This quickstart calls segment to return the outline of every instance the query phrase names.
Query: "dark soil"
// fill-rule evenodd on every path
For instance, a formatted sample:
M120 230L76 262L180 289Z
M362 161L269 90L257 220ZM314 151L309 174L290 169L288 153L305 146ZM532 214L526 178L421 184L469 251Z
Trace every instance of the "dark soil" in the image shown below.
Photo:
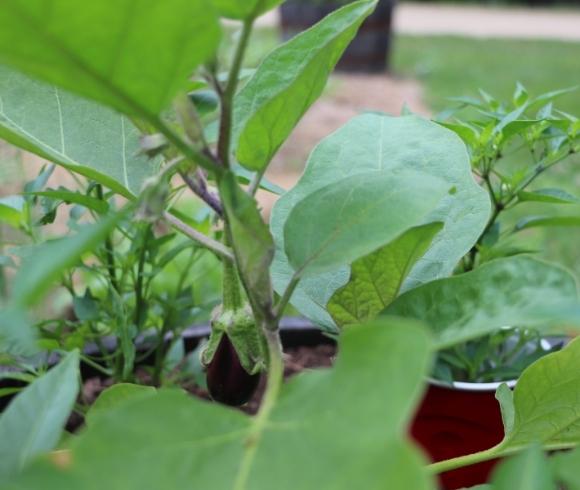
M322 345L291 347L286 349L284 355L285 371L284 375L287 380L297 374L309 369L331 367L337 352L337 346L330 344L320 344ZM96 377L91 377L84 382L80 400L83 405L89 406L95 402L101 392L113 384L113 380ZM266 377L262 376L258 389L250 401L239 409L248 414L256 414L266 386ZM183 388L196 397L207 400L211 399L207 391L193 382L182 386ZM75 412L71 416L67 425L69 431L78 430L83 424L83 416ZM146 370L141 370L137 372L138 381L143 384L151 384L151 378Z

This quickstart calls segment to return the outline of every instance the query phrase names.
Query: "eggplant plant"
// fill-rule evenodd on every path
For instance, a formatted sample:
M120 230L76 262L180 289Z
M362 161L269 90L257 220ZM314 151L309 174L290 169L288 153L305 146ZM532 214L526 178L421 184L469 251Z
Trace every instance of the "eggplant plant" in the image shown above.
M0 484L3 489L183 488L244 489L435 489L437 473L500 457L507 457L488 484L497 490L527 482L526 488L556 488L556 484L577 485L580 344L577 340L525 368L513 392L504 384L497 392L506 430L503 442L482 452L432 463L408 437L408 427L439 352L499 332L506 326L521 326L541 334L573 332L580 324L580 304L574 276L559 266L524 255L482 256L493 236L497 214L521 196L521 184L531 179L489 182L488 157L478 158L470 141L487 142L492 154L508 131L532 132L555 151L578 151L578 120L567 115L554 124L547 108L533 121L520 118L534 103L549 105L552 95L541 100L517 97L522 110L503 115L498 106L491 115L494 125L440 124L412 115L361 114L316 146L297 185L279 198L268 226L254 197L258 189L273 189L263 178L270 162L306 111L321 94L335 64L377 1L350 2L310 29L273 50L248 78L241 70L256 17L282 2L278 0L121 0L80 5L70 0L3 0L0 15L0 136L6 141L91 180L116 204L63 240L48 242L21 260L0 316L0 341L3 354L28 358L43 351L30 311L68 269L106 242L124 220L153 227L170 226L220 261L223 272L222 304L214 311L211 337L202 355L211 392L218 402L245 403L261 374L268 379L259 409L254 417L230 407L193 398L181 390L118 384L103 393L86 416L86 426L73 438L63 438L65 424L79 394L79 351L70 349L56 366L24 388L0 416ZM285 384L279 323L289 304L338 337L339 353L334 368L304 373ZM179 210L171 196L185 187L211 212L212 227L201 229ZM223 17L240 23L236 49L228 67L217 61ZM1 203L2 215L14 216L9 203ZM127 332L135 327L135 318L125 318ZM547 458L545 451L573 449Z

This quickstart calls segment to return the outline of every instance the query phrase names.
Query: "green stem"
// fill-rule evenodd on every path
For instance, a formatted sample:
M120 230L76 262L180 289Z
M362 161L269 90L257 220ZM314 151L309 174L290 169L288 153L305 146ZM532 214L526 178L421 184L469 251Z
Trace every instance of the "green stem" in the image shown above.
M106 264L110 279L112 285L115 290L119 291L119 287L116 275L116 268L115 263L114 248L110 233L108 234L105 240L105 246ZM105 201L103 191L101 184L96 184L96 191L98 199L104 202Z
M136 300L135 305L135 325L139 331L144 320L143 311L145 308L145 304L143 296L143 287L144 269L147 251L148 241L150 234L150 225L148 224L144 226L143 231L142 245L141 247L135 284L135 296Z
M230 152L233 114L233 100L237 89L239 76L244 56L252 30L253 23L253 19L244 21L240 39L235 53L231 69L230 70L226 87L224 91L221 95L221 101L220 134L218 142L218 158L225 168L229 168L230 164Z
M265 393L259 410L257 414L254 418L247 438L245 442L245 451L235 483L234 490L242 490L247 488L247 483L251 469L262 434L268 423L272 411L275 405L279 395L283 380L284 367L283 363L281 343L277 329L272 325L264 325L264 333L266 337L269 357L268 370L268 380Z
M291 298L293 293L298 285L301 279L298 275L294 275L291 279L285 290L274 311L274 320L273 324L276 328L282 317L285 309Z
M219 242L194 229L170 213L165 211L163 214L164 219L174 227L179 230L193 240L227 261L233 261L234 257L232 251Z
M460 468L493 459L502 455L501 448L501 444L480 452L479 452L434 463L427 466L428 471L434 474L437 474Z
M243 301L238 274L234 263L230 261L223 261L223 307L224 311L234 311L243 307ZM225 237L229 234L226 229ZM226 244L230 242L230 240L225 240Z

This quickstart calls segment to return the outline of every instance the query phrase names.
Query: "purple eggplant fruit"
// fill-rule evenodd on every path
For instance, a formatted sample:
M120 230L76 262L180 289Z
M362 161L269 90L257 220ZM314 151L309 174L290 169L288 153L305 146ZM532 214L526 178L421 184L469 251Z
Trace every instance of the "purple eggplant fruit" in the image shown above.
M216 401L231 406L241 406L248 402L257 389L260 379L260 373L253 374L249 374L241 364L237 353L228 336L223 334L213 357L207 368L207 384L210 395Z

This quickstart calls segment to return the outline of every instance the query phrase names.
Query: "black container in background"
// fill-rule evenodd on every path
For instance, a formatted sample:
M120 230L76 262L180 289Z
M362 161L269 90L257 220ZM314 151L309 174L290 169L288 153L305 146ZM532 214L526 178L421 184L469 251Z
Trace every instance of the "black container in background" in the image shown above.
M392 19L395 4L395 0L380 0L375 10L365 21L360 28L356 36L346 50L337 66L337 70L346 72L373 73L387 71L389 67L389 57L392 33ZM338 2L330 0L287 0L280 6L282 34L283 39L287 40L318 22L330 13L344 5L344 2Z

